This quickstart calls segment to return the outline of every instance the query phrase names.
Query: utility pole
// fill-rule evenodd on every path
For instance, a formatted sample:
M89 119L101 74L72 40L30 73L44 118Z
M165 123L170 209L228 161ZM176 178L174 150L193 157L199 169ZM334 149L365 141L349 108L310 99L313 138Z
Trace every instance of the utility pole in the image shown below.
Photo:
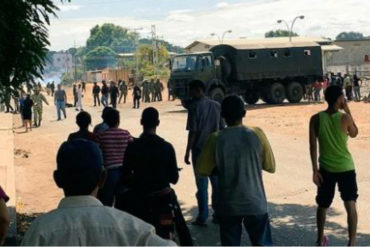
M76 53L75 51L73 60L74 62L74 81L76 84L77 78L77 62L76 55L77 51ZM74 40L74 47L76 50L76 43Z
M152 25L151 28L152 45L153 55L153 60L154 72L155 76L157 74L158 56L157 38L156 31L156 26L154 25Z
M139 75L139 66L138 49L139 35L137 31L144 29L141 27L136 27L134 28L128 28L127 30L131 31L136 34L135 37L135 41L134 39L135 45L135 61L136 65L135 78L135 83Z

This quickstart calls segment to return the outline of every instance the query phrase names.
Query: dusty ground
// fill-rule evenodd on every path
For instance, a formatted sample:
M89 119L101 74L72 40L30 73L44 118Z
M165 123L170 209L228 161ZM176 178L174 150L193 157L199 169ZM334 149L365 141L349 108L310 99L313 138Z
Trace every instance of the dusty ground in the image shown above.
M277 173L272 175L265 173L264 178L267 196L269 202L273 228L273 234L276 245L313 245L315 240L315 206L314 202L315 194L315 187L311 181L311 167L308 146L308 122L311 115L323 109L325 104L303 104L275 106L260 105L248 108L246 124L259 126L265 130L271 142L277 161ZM44 121L42 127L35 129L30 133L22 133L23 129L19 129L20 122L17 115L15 119L16 173L18 200L18 211L27 214L43 213L56 207L62 195L61 191L55 185L52 178L52 173L55 168L55 158L58 147L67 137L70 132L76 131L75 118L76 112L71 108L67 110L68 118L60 122L55 121L56 117L55 106L44 107ZM174 187L181 202L186 219L190 221L196 214L195 185L191 167L185 165L183 161L187 134L185 130L186 112L180 105L178 101L172 102L166 102L159 103L151 103L160 111L161 125L157 133L174 145L177 153L179 166L183 168L179 183ZM360 196L358 205L359 213L359 245L370 245L370 217L367 213L370 209L370 181L369 156L368 151L370 147L370 104L358 103L350 103L354 117L360 129L360 135L355 139L350 141L350 148L356 162ZM346 245L346 216L338 194L328 217L327 230L332 245ZM118 105L121 112L121 127L128 129L135 137L141 133L139 122L141 111L132 109L131 98L126 105ZM217 225L209 223L207 228L195 228L190 226L196 245L220 245ZM94 125L100 122L101 108L92 106L91 96L88 92L84 99L84 109L92 114ZM53 100L48 96L49 101Z

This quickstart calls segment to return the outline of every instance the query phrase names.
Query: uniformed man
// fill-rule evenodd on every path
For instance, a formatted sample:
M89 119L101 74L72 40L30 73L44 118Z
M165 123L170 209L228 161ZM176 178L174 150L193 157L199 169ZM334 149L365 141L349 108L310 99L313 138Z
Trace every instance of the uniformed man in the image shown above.
M125 105L126 101L128 92L128 88L126 82L123 80L124 81L120 80L119 89L120 89L120 93L119 104L121 103L122 97L124 98L124 102L123 102Z
M149 83L147 80L144 80L143 83L143 100L145 103L149 103L150 102L150 98Z
M162 101L162 97L163 85L159 79L158 78L155 84L155 95L156 101Z
M34 115L34 127L38 127L41 125L43 109L43 102L45 102L48 106L49 104L45 97L40 92L40 90L36 89L34 94L31 98L34 103L33 109Z
M11 93L10 89L5 88L4 91L4 102L6 107L6 111L5 113L13 112L14 110L12 106L11 105Z
M155 96L155 86L154 79L151 79L149 85L149 90L150 94L151 102L155 102L156 101Z

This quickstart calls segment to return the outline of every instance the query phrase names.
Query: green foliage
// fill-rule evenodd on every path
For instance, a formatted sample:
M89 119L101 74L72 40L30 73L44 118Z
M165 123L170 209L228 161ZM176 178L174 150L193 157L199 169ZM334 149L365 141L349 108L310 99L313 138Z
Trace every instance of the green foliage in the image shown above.
M89 70L102 69L109 67L115 66L117 61L118 55L115 51L108 47L102 46L98 46L90 51L84 56L84 60L86 67Z
M157 39L157 43L159 43L163 46L165 46L168 51L178 53L183 53L185 52L184 48L180 47L181 46L176 46L164 40L160 40L162 39L158 40ZM150 39L144 38L139 40L139 44L152 44L152 40Z
M365 38L363 34L358 32L342 32L336 36L336 40L360 40Z
M136 55L138 57L139 67L139 73L147 77L151 77L159 75L167 75L169 74L169 70L165 67L165 63L166 63L169 57L169 55L166 47L161 45L158 49L158 61L156 65L154 64L153 49L151 45L147 44L139 45Z
M279 30L272 30L268 32L265 33L265 37L267 38L274 37L289 37L289 34L290 32L286 30L277 29ZM293 32L292 35L293 36L298 36L298 34Z
M110 23L106 23L101 26L97 25L90 30L90 35L86 43L87 51L93 50L97 47L102 46L108 47L118 53L130 52L135 49L135 39L139 37L137 33L129 32L128 29Z
M47 52L47 47L49 44L47 27L50 23L49 16L51 15L56 16L55 12L58 8L53 0L0 0L0 88L4 88L8 91L14 90L20 87L24 82L33 84L36 78L41 78Z

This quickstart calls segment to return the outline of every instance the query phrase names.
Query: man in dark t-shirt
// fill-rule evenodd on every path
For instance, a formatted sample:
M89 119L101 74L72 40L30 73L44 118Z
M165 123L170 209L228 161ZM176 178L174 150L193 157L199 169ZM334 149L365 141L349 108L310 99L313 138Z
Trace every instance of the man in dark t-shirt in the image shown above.
M76 124L79 126L80 130L76 132L70 134L68 138L68 141L76 139L83 139L95 142L98 142L97 136L88 130L89 126L91 123L91 115L87 112L82 111L76 115Z
M94 82L94 85L92 90L94 101L94 106L98 105L97 104L97 102L100 107L100 101L99 96L100 92L100 88L97 84L97 82Z
M115 83L116 82L111 82L110 92L110 96L111 102L113 108L116 109L117 105L117 100L119 96L119 90Z

